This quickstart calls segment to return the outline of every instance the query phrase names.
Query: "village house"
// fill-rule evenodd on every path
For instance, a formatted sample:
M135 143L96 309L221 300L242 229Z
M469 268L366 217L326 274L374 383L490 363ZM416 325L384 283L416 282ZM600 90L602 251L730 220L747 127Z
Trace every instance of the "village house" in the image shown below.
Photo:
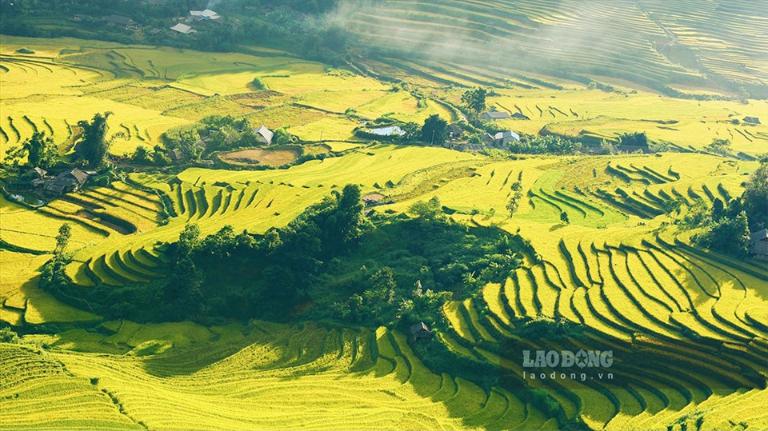
M761 123L760 119L757 117L751 116L747 116L743 118L743 122L750 125L760 125Z
M271 145L274 135L274 133L264 125L262 125L255 131L257 140L263 144L267 145Z
M38 187L43 185L48 177L47 171L36 166L33 170L35 177L32 179L31 184L34 187Z
M459 125L455 124L449 124L446 129L448 137L448 139L454 140L462 137L464 133L464 131Z
M395 136L403 136L407 133L399 126L388 126L386 127L382 127L376 128L369 130L369 133L378 136L388 137Z
M762 230L755 232L750 235L750 251L752 255L759 259L764 260L768 260L768 229L762 229Z
M119 15L111 15L104 17L104 22L113 25L127 29L131 30L132 29L137 29L138 27L137 25L131 18Z
M85 185L89 178L89 174L77 168L75 168L59 174L55 177L45 180L43 187L44 191L48 194L56 196L60 196L64 194L74 192L80 190Z
M214 11L209 9L201 10L190 10L190 16L195 20L201 21L204 20L209 20L214 21L218 20L222 17Z
M497 120L508 119L512 117L508 112L498 111L486 111L479 116L482 121L493 121Z
M490 134L487 135L489 139L493 144L498 145L505 145L514 142L520 142L520 136L516 133L512 131L503 131L492 135Z
M411 336L414 341L429 339L433 334L430 328L423 321L418 323L411 326L410 331Z
M190 26L186 24L182 23L177 23L177 24L169 28L173 31L183 34L191 34L196 32L197 31Z

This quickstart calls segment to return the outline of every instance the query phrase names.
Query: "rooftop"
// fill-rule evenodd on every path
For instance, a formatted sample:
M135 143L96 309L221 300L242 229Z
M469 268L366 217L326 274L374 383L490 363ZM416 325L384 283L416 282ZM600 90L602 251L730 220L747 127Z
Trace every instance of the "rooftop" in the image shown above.
M220 18L220 15L214 11L209 9L206 9L201 11L197 10L191 10L189 14L193 17L201 19L207 19L216 20Z
M264 125L261 125L256 131L256 133L260 135L265 139L268 144L272 144L271 143L274 136L274 133Z
M188 34L196 32L192 27L186 24L182 23L177 23L177 24L171 27L170 29L177 32L184 34Z
M411 326L410 329L411 333L415 335L420 333L431 332L428 326L427 326L423 321L418 323Z
M514 139L519 141L520 140L520 136L516 133L512 131L502 131L504 132L499 132L497 133L493 136L495 140Z
M397 126L389 126L385 127L375 128L369 131L370 133L379 136L402 136L406 134L406 133L401 127Z
M71 176L81 185L83 185L88 179L89 175L85 172L77 168L75 168L68 172L67 174Z
M481 115L488 117L492 119L503 119L510 118L510 114L508 112L498 111L487 111L489 112L485 112Z

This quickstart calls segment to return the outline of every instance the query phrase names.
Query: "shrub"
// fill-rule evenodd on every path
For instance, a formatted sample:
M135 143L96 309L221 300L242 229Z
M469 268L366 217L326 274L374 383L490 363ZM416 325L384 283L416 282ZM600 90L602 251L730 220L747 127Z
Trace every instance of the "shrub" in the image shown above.
M18 342L19 338L17 334L9 328L5 327L6 328L0 328L0 342L5 343L14 343Z
M749 254L750 238L750 234L746 212L742 211L739 215L734 218L724 217L710 226L705 232L697 236L694 240L701 246L726 254L737 257L745 257Z
M266 90L268 89L267 85L263 82L261 78L257 77L256 77L249 84L252 89L259 90Z

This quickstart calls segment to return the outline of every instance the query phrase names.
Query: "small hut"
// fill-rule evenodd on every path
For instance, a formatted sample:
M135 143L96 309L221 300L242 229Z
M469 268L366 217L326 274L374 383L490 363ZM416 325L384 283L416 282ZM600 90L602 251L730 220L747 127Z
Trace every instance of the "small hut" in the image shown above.
M418 323L411 326L410 329L411 336L414 341L429 339L433 334L431 330L428 325L426 325L423 321Z

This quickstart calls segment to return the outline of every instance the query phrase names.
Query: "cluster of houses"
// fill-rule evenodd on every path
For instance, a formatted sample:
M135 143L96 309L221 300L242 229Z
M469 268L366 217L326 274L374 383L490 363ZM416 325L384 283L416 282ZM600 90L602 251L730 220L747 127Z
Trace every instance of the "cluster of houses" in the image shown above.
M34 169L36 176L31 182L32 187L42 191L46 196L57 197L69 193L79 191L87 183L89 179L95 172L84 171L77 168L70 169L53 176L49 175L47 171L36 166Z
M519 134L513 131L502 131L494 134L486 134L486 141L492 144L499 145L507 145L515 142L519 142L520 138Z
M171 30L181 34L191 34L197 32L192 26L187 23L194 21L205 21L218 22L222 17L216 12L210 9L206 9L204 10L190 10L190 15L186 22L179 22L170 28Z
M483 134L482 140L484 145L498 146L507 145L515 142L519 142L521 138L519 134L511 130L490 133ZM406 135L406 131L397 125L391 125L364 130L367 134L383 138L398 138ZM450 124L447 129L448 139L454 141L459 139L464 135L464 131L458 124ZM474 146L470 143L469 149L473 151L479 151L481 148Z
M194 22L200 22L204 21L215 22L219 22L222 17L216 12L210 9L203 10L190 10L189 15L186 19L182 19L169 29L173 31L182 34L192 34L198 32L190 24ZM137 31L142 27L130 17L112 14L101 18L96 18L85 15L73 15L71 19L75 22L101 22L110 26L124 29L128 31ZM154 35L162 30L156 28L148 31Z
M520 134L510 130L508 131L501 131L493 134L487 133L484 137L484 143L488 145L508 145L508 144L520 141ZM515 112L514 114L504 111L487 111L480 114L479 119L487 122L508 119L525 120L529 120L529 118L520 112Z

